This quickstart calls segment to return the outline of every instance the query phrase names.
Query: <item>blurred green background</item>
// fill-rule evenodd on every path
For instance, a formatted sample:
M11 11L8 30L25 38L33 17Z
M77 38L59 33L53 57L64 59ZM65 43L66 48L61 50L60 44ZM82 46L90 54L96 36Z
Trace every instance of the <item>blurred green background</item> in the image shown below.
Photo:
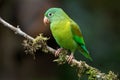
M0 0L0 16L5 20L15 26L20 25L20 28L25 32L34 37L36 36L40 33L44 33L45 36L51 37L52 38L48 41L48 45L52 47L57 49L59 47L58 46L52 37L51 32L50 34L49 26L44 26L43 22L44 12L48 9L52 7L59 7L63 8L66 13L75 21L80 25L86 44L86 45L92 56L94 60L93 62L90 62L83 57L78 54L75 55L78 60L84 60L90 65L99 69L103 72L107 73L110 69L111 70L117 74L120 74L120 0ZM26 55L24 51L23 46L21 45L24 38L18 35L15 35L14 32L5 27L1 24L0 25L0 80L78 80L76 72L77 71L66 64L58 66L57 63L52 62L55 58L54 56L49 54L45 54L40 51L36 51L36 57L35 61L31 55ZM85 75L81 80L87 80Z

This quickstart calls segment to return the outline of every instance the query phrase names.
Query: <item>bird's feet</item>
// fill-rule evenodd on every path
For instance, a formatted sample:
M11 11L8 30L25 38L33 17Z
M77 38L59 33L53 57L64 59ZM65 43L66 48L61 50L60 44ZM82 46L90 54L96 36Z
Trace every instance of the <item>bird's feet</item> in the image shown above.
M70 53L72 54L68 57L67 61L69 65L74 57L73 53Z
M56 50L55 53L55 57L59 56L60 53L63 49L64 48L60 48Z

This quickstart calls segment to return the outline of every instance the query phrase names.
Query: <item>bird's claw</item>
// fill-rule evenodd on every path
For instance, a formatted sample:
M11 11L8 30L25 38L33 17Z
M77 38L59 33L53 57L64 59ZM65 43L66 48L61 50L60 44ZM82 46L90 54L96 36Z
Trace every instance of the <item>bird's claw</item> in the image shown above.
M63 48L62 48L60 48L56 50L55 53L55 57L59 56L59 55L62 49L63 51Z
M68 57L67 61L69 65L74 57L73 54L72 54Z

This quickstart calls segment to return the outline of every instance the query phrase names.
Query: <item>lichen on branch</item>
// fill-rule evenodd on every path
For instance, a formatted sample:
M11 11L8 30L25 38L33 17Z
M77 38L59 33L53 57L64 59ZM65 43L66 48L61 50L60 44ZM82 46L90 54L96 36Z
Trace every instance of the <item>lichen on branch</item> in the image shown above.
M15 27L4 20L0 17L0 23L4 25L6 27L10 29L19 35L25 37L26 39L23 44L25 49L25 52L33 55L34 56L35 56L35 52L39 49L43 51L45 53L53 53L51 54L55 55L55 52L56 50L50 47L46 44L46 41L50 38L43 37L43 35L41 34L35 38L34 38L30 36L24 32L18 27ZM77 75L78 73L78 77L80 77L84 75L87 75L88 76L88 80L119 80L118 78L118 74L117 76L114 72L110 71L107 73L103 73L99 70L98 69L93 67L89 65L84 61L77 61L76 59L72 59L71 63L69 63L70 66L76 68L78 70ZM64 64L66 63L69 56L68 55L67 56L68 52L67 50L62 50L64 51L61 51L59 56L58 57L58 58L59 59L53 60L59 64Z
M85 61L78 61L75 59L73 59L71 63L69 63L70 66L75 68L77 69L77 73L79 78L83 76L83 75L87 75L88 76L88 80L118 80L117 77L117 75L113 74L115 73L111 71L110 70L108 74L102 73L101 72L101 71L93 67L88 65ZM40 35L36 37L33 41L26 43L24 43L24 47L26 48L27 53L32 54L34 57L36 50L41 49L44 53L48 53L49 51L49 49L47 49L47 45L46 42L48 39L49 38L45 37L41 34ZM59 54L58 58L52 61L59 63L57 64L61 65L67 63L67 60L69 56L67 54L69 53L68 50L62 49L62 50ZM56 52L53 52L54 56L55 55L54 53Z
M44 38L42 34L41 34L38 36L33 40L32 41L28 39L24 40L23 39L23 44L22 45L24 46L25 52L26 54L30 54L34 56L33 57L35 60L35 55L36 51L40 49L45 52L47 53L48 51L46 47L47 46L46 41L50 38L45 37Z

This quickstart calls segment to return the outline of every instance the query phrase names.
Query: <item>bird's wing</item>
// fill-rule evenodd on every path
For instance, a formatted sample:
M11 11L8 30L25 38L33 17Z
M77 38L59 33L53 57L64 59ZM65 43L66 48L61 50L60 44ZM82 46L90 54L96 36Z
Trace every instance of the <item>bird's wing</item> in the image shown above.
M80 45L85 45L85 43L81 32L79 27L75 22L71 21L70 23L71 29L73 35L73 39Z
M78 25L73 21L71 23L71 29L73 36L73 38L78 45L79 43L80 48L79 46L80 51L84 56L92 61L92 58L91 58L89 53L85 46L85 44L82 34Z

